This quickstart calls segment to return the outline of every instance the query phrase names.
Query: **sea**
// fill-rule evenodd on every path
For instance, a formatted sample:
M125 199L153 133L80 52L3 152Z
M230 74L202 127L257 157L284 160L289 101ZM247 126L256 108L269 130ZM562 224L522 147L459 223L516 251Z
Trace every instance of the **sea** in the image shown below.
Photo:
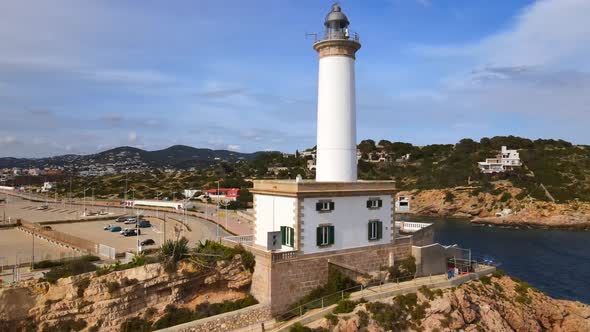
M435 242L446 245L457 244L463 248L470 248L472 252L472 257L491 259L498 264L500 269L504 270L509 275L517 277L554 298L561 299L576 300L590 305L590 231L551 230L520 228L504 228L496 226L478 226L470 224L467 219L408 216L404 216L403 220L433 223L435 232Z

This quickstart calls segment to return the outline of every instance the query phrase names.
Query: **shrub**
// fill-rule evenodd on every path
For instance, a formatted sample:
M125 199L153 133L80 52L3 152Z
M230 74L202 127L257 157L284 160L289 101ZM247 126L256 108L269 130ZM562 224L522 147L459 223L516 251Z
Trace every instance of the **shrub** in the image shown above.
M77 280L74 284L75 287L77 287L77 296L79 297L83 297L84 293L84 292L88 287L90 283L90 279L88 278L82 278L84 279Z
M86 321L85 321L81 319L77 320L69 319L70 320L61 321L55 324L50 326L48 325L44 327L42 331L45 332L52 332L73 331L80 331L86 327L87 325Z
M177 308L172 305L168 305L165 310L165 314L159 319L154 323L152 328L155 330L161 329L191 321L195 319L193 313L190 309L182 308Z
M445 194L444 202L447 203L453 203L455 198L455 196L452 192L448 191Z
M107 289L110 295L116 292L120 289L120 285L118 282L114 281L110 282L107 282L106 285Z
M312 301L317 300L325 296L347 289L349 289L357 285L357 283L345 275L340 272L337 268L330 266L328 272L328 280L325 284L314 289L307 295L301 298L298 302L294 303L291 307L294 308L301 305ZM324 301L324 305L328 305L336 302L329 302ZM350 293L345 292L346 295Z
M512 196L509 192L505 192L504 195L503 193L499 200L501 202L506 202L512 198Z
M505 276L505 272L504 271L500 269L496 269L496 270L492 272L492 277L497 278L503 278L501 277Z
M188 241L184 236L178 240L173 240L169 239L164 242L161 246L160 250L160 254L167 258L171 258L174 262L178 262L181 259L188 253L189 249L188 245Z
M358 322L361 329L367 327L369 322L369 316L367 312L363 310L359 310L357 314L359 318Z
M55 283L58 279L72 276L77 275L88 272L94 271L97 269L95 265L86 260L78 259L77 260L73 260L61 265L53 267L51 270L45 273L43 279L51 283Z
M334 326L338 324L338 317L337 317L333 314L330 313L324 316L324 318L326 318L332 326Z
M482 283L486 285L490 285L491 283L491 277L489 276L481 276L479 279Z
M333 311L333 313L337 314L344 313L348 313L352 312L358 303L347 299L344 299L339 301L337 305Z
M151 328L151 324L147 321L143 319L136 317L128 319L125 322L121 323L120 327L120 331L125 331L144 332L148 332L152 330Z
M394 264L394 266L389 268L389 276L390 280L396 280L401 279L398 281L409 280L413 279L416 272L416 268L415 259L412 255L406 259L397 261Z
M124 287L125 287L137 284L139 282L138 280L134 278L130 279L126 277L125 277L121 279L121 286Z

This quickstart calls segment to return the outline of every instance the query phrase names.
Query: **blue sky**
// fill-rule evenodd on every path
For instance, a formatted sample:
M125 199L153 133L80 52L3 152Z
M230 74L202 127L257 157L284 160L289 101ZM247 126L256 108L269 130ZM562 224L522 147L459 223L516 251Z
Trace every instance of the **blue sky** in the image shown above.
M318 59L305 32L321 32L323 20L333 2L321 0L213 1L121 1L57 0L53 1L7 0L0 1L0 156L35 157L69 153L91 153L126 144L152 150L178 144L249 152L267 149L289 151L314 146ZM590 0L501 1L473 0L404 0L358 1L346 0L340 2L351 23L351 28L361 35L362 48L357 55L358 140L369 138L411 142L416 144L453 143L461 138L514 134L534 138L561 138L582 144L590 144L590 63L590 24L586 16L590 9Z

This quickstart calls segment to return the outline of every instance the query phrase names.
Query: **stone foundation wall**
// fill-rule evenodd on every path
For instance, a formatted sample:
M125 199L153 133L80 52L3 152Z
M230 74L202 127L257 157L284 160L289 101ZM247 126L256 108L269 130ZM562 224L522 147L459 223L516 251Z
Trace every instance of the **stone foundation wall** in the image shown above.
M306 295L311 291L327 282L330 262L339 263L366 273L380 270L381 267L388 266L396 260L405 259L411 255L411 243L391 244L363 248L348 249L316 254L302 255L292 259L275 262L270 262L270 256L256 255L256 263L251 292L260 303L271 303L272 314L279 314L287 310L290 305Z
M157 332L222 332L231 331L259 323L263 322L271 317L270 307L267 305L260 304L234 311L183 324L160 330Z

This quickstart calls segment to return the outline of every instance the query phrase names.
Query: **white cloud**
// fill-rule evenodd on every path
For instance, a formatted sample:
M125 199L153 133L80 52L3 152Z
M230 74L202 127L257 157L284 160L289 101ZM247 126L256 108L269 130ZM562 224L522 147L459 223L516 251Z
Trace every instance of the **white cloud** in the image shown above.
M417 45L413 49L416 53L427 56L440 57L465 57L472 58L480 66L541 66L580 67L584 69L590 69L587 59L590 54L590 33L588 33L588 14L590 10L590 0L540 0L526 8L517 16L512 27L474 43L463 45Z
M17 139L13 136L3 136L5 137L0 137L0 146L11 145L18 143Z
M240 150L240 146L238 145L233 144L229 144L227 147L228 150L233 151L238 151Z
M133 131L128 133L128 142L134 144L132 143L136 143L138 139L137 133Z

